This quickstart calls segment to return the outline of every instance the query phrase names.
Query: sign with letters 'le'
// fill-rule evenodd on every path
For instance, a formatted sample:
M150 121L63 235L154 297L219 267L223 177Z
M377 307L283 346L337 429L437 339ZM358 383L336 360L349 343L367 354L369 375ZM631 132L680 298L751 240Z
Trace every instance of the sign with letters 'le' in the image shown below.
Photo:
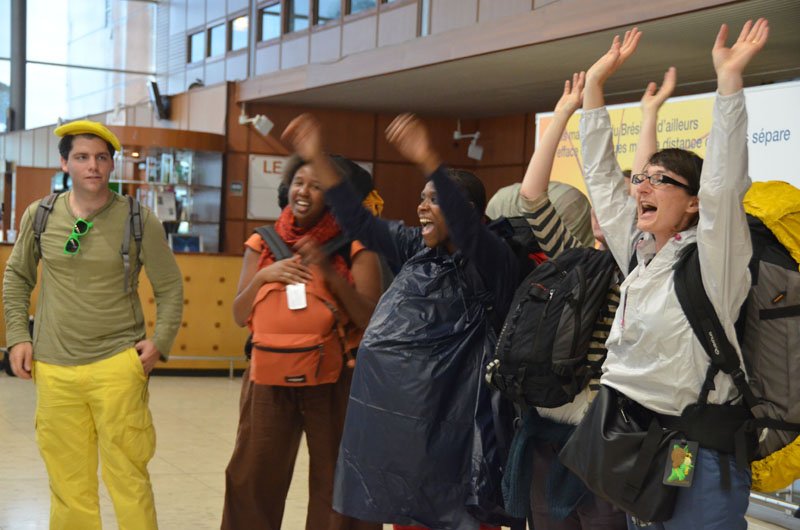
M247 219L272 220L278 219L281 212L278 202L278 192L284 163L288 160L288 156L276 156L250 155L249 160Z

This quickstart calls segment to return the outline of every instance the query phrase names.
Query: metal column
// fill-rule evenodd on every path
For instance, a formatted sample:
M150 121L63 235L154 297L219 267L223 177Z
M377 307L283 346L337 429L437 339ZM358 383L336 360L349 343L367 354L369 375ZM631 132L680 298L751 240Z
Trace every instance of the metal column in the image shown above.
M7 128L9 131L25 129L25 103L26 81L26 60L27 0L11 0L11 25L10 29L11 41L10 100Z

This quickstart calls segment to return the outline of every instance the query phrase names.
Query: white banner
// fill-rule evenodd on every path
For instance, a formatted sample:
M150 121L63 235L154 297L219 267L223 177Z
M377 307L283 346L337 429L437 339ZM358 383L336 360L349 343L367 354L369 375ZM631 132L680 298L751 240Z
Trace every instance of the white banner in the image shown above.
M782 180L800 188L800 165L797 160L800 153L800 82L790 82L745 89L748 119L748 148L750 177L755 181Z
M287 156L274 156L250 155L249 162L247 219L274 220L278 218L281 212L278 202L278 190L281 180L283 165L288 158Z

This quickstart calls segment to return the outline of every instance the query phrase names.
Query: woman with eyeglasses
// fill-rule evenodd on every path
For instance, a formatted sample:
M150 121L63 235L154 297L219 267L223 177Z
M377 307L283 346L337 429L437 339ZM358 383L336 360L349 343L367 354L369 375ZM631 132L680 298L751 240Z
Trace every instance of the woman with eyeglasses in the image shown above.
M629 274L621 286L621 302L607 342L608 352L601 383L662 418L679 418L685 408L699 401L710 359L695 335L675 295L674 266L687 246L696 242L704 286L732 343L737 344L734 323L751 284L747 267L752 251L742 199L750 184L747 169L746 115L742 71L765 44L769 33L766 19L754 23L747 21L733 46L726 47L727 25L721 27L712 51L718 86L705 162L693 152L670 148L654 153L643 168L634 168L632 198L614 156L611 122L602 97L604 83L636 49L641 35L636 28L626 33L622 41L616 36L610 49L587 71L580 130L586 182L605 240L621 269ZM737 465L726 453L706 447L700 439L700 450L694 461L695 473L692 487L678 488L677 503L671 519L646 528L671 530L712 529L746 529L745 514L749 500L750 471ZM728 403L738 396L731 376L717 373L707 400L710 405ZM628 527L633 530L645 525L629 516ZM637 266L628 272L632 251L637 255Z

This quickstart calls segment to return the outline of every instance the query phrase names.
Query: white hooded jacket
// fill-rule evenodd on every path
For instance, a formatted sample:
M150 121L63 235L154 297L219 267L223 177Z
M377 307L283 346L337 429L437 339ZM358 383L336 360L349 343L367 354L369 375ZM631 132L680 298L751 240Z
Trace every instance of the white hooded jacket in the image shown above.
M610 118L605 107L583 112L580 125L581 147L587 187L606 241L621 270L629 274L621 287L621 300L607 343L608 355L603 367L602 383L615 389L649 409L662 414L680 415L685 407L697 402L710 360L683 313L675 293L673 269L682 248L693 241L697 242L703 283L728 337L741 358L741 352L735 335L734 324L750 287L749 262L752 250L742 199L750 185L747 169L746 115L744 93L740 92L727 96L717 95L699 191L700 210L698 224L676 235L655 254L655 240L648 234L641 236L635 225L636 206L614 156ZM720 373L714 378L715 390L709 394L709 403L724 403L736 398L737 393L730 376ZM638 264L632 271L628 270L636 238L642 238L636 247Z

